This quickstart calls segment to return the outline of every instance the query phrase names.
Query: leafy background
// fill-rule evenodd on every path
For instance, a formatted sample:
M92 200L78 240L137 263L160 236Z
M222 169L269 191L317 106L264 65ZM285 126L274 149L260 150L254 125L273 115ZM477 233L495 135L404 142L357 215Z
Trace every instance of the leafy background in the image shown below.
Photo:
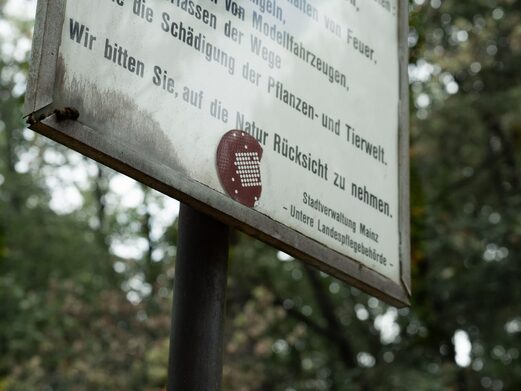
M521 169L521 4L516 0L415 0L410 2L411 182L413 301L411 309L395 309L244 235L234 232L230 260L225 345L223 390L521 390ZM177 203L26 129L21 116L35 6L33 0L0 1L0 390L161 390L165 387L172 288L175 272Z

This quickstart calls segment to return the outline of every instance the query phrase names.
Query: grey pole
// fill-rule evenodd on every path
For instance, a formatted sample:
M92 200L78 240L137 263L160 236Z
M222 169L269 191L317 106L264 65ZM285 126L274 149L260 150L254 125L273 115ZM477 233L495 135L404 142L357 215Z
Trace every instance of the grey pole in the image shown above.
M168 372L167 391L220 391L222 377L223 337L229 231L229 227L208 216L182 204L180 209L178 235L178 245L175 269L174 291Z

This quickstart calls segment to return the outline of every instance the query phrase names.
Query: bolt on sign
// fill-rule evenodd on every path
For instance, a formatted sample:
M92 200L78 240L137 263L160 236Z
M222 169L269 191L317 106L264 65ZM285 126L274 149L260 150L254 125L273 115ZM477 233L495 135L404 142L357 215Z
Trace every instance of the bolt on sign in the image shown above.
M26 105L31 128L310 263L320 269L395 305L407 305L410 295L408 171L407 0L199 0L39 0Z

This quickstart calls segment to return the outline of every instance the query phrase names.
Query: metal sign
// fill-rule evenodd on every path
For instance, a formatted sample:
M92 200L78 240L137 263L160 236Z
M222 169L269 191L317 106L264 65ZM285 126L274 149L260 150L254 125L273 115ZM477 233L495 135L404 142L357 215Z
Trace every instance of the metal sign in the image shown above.
M247 1L219 0L182 1L138 0L39 0L26 105L33 129L310 263L325 271L395 305L407 305L410 295L408 165L407 1L339 0L324 1L256 0Z

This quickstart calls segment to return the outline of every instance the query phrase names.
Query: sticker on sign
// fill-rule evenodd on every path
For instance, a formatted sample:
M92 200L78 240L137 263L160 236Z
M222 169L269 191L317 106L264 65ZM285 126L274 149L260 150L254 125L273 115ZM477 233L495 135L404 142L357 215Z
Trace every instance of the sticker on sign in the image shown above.
M185 1L121 0L61 1L39 0L33 50L33 61L25 105L34 129L50 137L247 232L335 276L396 305L406 305L410 297L407 94L407 1L237 1L218 0ZM60 120L52 112L72 108L80 118Z

